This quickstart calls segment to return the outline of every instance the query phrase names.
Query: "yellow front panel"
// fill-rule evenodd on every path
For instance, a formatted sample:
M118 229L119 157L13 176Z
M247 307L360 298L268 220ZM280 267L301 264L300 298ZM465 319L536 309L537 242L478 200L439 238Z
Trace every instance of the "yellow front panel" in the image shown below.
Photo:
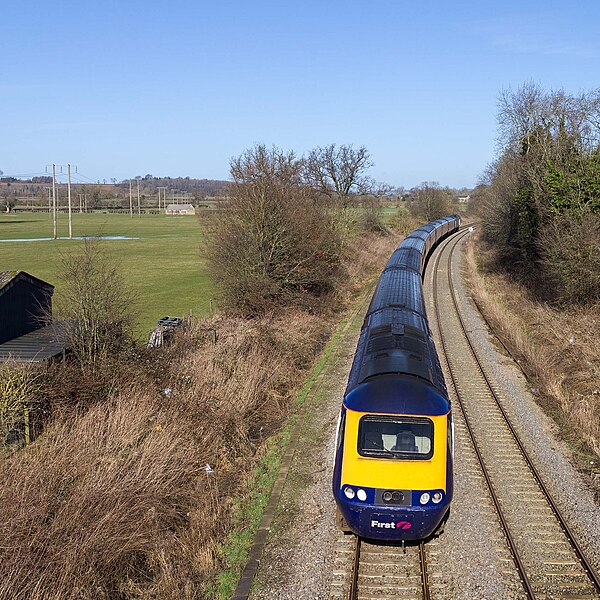
M434 454L430 460L405 460L386 458L365 457L358 454L357 446L359 419L367 414L372 414L347 410L344 441L344 448L341 478L342 485L347 484L374 488L413 489L423 490L430 489L442 489L445 493L446 489L447 435L447 416L427 417L433 421L434 427ZM420 415L400 415L404 416L422 416Z

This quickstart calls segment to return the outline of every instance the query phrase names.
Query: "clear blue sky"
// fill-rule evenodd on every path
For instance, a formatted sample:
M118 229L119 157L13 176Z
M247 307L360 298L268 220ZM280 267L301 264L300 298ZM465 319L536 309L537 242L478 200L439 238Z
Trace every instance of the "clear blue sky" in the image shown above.
M3 0L0 11L0 170L12 175L41 172L47 163L77 163L80 173L94 179L121 179L146 174L227 179L229 158L258 142L303 151L333 142L368 146L376 166L370 172L378 180L409 187L428 179L456 187L473 185L495 152L497 98L501 88L517 87L530 78L546 88L562 87L573 92L600 86L600 1L567 2L563 0L484 2L362 0L324 1L212 1L94 0L42 2Z

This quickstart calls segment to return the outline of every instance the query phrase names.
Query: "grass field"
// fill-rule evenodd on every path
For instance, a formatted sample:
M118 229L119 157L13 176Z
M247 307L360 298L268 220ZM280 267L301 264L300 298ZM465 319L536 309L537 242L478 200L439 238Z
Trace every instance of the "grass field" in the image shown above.
M136 332L145 337L152 329L157 319L165 315L182 316L191 312L196 315L207 314L214 292L198 250L202 232L195 216L142 215L138 216L99 213L87 214L75 213L73 217L73 236L126 236L140 239L106 241L98 242L118 261L137 299L136 310ZM61 256L77 250L84 242L69 239L28 242L0 242L0 270L23 270L56 286ZM39 238L52 237L52 221L46 213L0 214L0 239ZM68 235L67 215L61 213L59 217L58 236Z

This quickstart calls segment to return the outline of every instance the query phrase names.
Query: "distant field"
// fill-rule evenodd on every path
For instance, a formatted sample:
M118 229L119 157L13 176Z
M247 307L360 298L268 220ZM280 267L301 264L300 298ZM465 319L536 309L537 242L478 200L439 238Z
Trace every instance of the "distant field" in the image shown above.
M195 216L140 215L136 216L97 213L91 214L75 213L73 217L73 235L124 236L141 238L136 240L120 240L99 242L118 260L137 298L137 333L146 336L158 318L167 315L182 316L191 312L196 315L207 314L214 292L198 250L202 232ZM69 240L52 240L31 242L0 242L0 270L24 270L55 285L61 256L81 247L83 241ZM0 239L52 237L52 223L47 214L0 214ZM67 216L61 212L59 217L58 236L67 236Z

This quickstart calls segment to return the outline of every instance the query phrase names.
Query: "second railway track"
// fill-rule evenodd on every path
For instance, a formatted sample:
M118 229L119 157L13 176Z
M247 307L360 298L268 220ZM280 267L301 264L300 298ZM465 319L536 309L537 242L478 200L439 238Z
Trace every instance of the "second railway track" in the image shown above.
M452 261L455 249L465 232L448 240L437 255L433 273L433 295L435 314L443 352L450 375L448 385L454 387L460 410L454 409L455 419L465 419L460 428L467 431L480 464L481 477L485 479L523 588L523 596L529 598L561 598L600 599L600 582L523 446L503 406L501 390L497 389L477 355L462 318L452 279Z

